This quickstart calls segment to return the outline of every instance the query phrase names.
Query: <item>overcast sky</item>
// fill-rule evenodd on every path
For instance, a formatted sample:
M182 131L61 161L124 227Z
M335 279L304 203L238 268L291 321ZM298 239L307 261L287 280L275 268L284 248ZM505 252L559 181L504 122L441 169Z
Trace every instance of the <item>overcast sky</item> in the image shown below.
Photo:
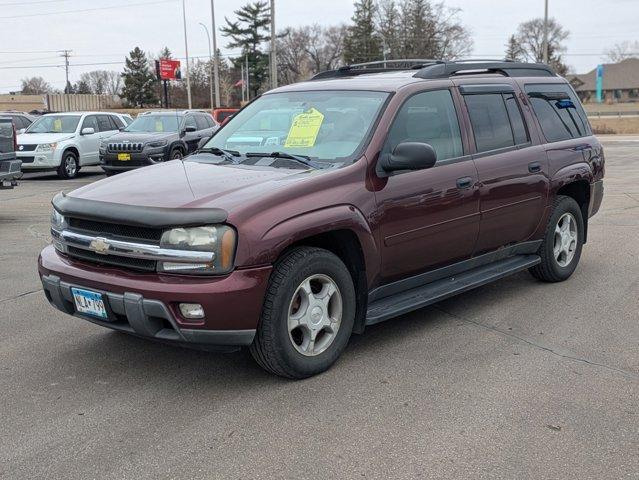
M21 79L28 76L42 76L55 88L64 89L64 71L57 50L72 49L70 80L75 83L82 72L97 69L121 70L124 57L136 45L146 51L159 52L166 44L179 58L184 56L181 0L0 0L0 93L19 90ZM609 45L626 40L639 40L639 0L550 0L550 12L571 34L568 42L567 63L583 74L603 61L602 53ZM502 56L507 39L519 23L543 14L543 0L446 0L447 6L461 8L460 20L472 31L475 44L474 55L484 57ZM349 21L353 11L352 0L276 0L276 20L279 28L317 23L326 25ZM208 57L207 37L199 21L210 27L210 0L186 0L189 56ZM225 16L233 18L233 11L244 4L246 0L216 0L216 14L219 27ZM218 42L224 54L234 53L225 48L226 39L218 35Z

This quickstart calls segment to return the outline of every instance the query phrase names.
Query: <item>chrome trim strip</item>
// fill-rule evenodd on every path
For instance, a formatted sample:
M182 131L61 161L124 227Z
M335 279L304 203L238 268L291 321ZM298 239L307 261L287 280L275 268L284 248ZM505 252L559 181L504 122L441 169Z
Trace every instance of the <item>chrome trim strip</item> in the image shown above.
M116 240L103 237L86 235L66 230L58 231L58 239L65 247L69 246L95 252L100 254L159 261L183 263L212 263L216 255L212 252L167 249L156 245Z

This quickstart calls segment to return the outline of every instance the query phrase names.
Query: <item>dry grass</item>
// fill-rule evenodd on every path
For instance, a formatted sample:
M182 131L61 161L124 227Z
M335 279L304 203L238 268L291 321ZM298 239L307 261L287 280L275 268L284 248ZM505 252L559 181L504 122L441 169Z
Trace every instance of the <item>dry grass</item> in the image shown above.
M590 117L589 119L595 134L639 134L639 117L625 117L603 118L596 118Z

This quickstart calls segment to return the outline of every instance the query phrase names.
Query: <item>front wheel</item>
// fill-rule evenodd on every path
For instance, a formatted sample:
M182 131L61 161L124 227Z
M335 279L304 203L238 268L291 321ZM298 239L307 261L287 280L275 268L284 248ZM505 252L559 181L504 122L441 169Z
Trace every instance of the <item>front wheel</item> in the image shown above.
M260 366L276 375L296 379L305 378L325 371L336 361L346 346L352 332L355 315L356 299L352 278L347 268L337 256L324 249L309 247L298 247L285 254L276 264L271 276L256 336L250 348L251 353Z
M57 170L58 176L63 179L71 179L76 177L79 170L79 161L77 155L71 151L68 151L63 154L60 165Z
M584 222L581 209L573 198L564 196L558 196L555 201L553 209L539 253L542 262L529 270L534 277L547 282L556 282L563 281L569 278L575 270L578 264L582 250L584 237Z

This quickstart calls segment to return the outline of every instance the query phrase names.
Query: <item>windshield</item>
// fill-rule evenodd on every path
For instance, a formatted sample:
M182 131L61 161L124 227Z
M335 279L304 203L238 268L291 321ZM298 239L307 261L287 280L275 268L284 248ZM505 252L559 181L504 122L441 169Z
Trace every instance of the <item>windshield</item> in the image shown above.
M225 149L238 152L242 155L258 153L268 155L274 152L304 156L314 160L334 163L347 161L358 151L377 118L388 93L363 91L307 91L305 92L287 92L264 95L235 115L224 128L217 133L204 147Z
M28 127L25 133L73 133L75 132L81 117L73 115L48 115L41 117Z
M166 114L168 115L141 115L123 130L127 132L145 132L150 133L173 132L177 132L181 121L181 116Z

